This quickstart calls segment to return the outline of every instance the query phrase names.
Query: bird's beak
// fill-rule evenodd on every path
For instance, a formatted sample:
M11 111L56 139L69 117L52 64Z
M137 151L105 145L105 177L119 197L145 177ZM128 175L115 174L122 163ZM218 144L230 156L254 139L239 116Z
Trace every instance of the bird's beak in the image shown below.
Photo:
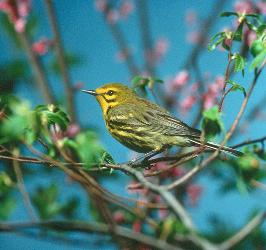
M91 95L97 96L98 94L93 90L81 90L82 92L87 93Z

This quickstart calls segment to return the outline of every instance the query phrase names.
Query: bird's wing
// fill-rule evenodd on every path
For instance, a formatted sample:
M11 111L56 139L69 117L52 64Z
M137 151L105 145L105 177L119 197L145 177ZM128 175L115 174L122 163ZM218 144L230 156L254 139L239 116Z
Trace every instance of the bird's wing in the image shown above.
M114 124L114 123L118 126L130 126L137 129L140 127L147 129L150 131L159 133L171 136L188 136L192 138L199 138L201 133L199 130L190 127L186 124L171 115L169 112L155 104L148 102L142 102L142 105L126 104L121 105L114 108L110 110L109 114L109 119L110 123Z
M178 119L172 116L170 113L161 111L155 110L150 118L151 119L154 126L158 126L162 128L161 129L162 133L166 135L181 136L186 136L194 138L199 138L202 132L198 130L190 127L186 124Z
M146 119L146 117L142 115L142 112L138 109L136 105L128 104L123 104L110 109L111 110L107 113L108 117L107 122L109 122L109 125L113 125L117 127L119 126L121 127L130 126L134 128L135 127L144 126L150 126L150 122Z

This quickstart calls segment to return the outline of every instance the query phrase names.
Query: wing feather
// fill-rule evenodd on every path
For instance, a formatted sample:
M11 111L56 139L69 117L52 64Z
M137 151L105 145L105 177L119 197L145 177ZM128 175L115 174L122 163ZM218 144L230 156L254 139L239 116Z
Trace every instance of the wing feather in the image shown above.
M199 130L190 127L183 122L172 116L169 112L155 104L149 103L151 102L146 103L146 100L142 99L142 105L136 105L131 103L125 104L112 108L108 114L110 119L108 119L110 124L114 123L121 126L130 126L137 129L141 127L145 130L154 132L155 133L159 133L170 136L181 136L195 138L199 138L201 133ZM149 108L146 106L149 105Z

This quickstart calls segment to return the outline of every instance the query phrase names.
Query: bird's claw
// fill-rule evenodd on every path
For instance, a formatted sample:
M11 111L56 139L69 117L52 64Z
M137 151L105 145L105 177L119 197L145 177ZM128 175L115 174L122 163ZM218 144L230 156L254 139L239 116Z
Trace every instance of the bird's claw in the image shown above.
M149 170L150 166L150 165L147 159L134 159L130 161L128 165L133 168L145 167L145 169L148 168Z

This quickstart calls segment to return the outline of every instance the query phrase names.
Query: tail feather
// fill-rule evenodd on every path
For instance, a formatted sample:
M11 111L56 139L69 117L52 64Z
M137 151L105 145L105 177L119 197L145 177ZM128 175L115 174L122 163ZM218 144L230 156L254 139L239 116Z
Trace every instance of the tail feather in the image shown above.
M224 146L221 147L221 145L213 143L214 142L207 142L203 145L205 146L210 149L215 150L217 150L219 147L222 152L229 153L237 157L243 156L245 154L241 152L232 148ZM199 146L203 146L202 142L192 139L189 140Z

